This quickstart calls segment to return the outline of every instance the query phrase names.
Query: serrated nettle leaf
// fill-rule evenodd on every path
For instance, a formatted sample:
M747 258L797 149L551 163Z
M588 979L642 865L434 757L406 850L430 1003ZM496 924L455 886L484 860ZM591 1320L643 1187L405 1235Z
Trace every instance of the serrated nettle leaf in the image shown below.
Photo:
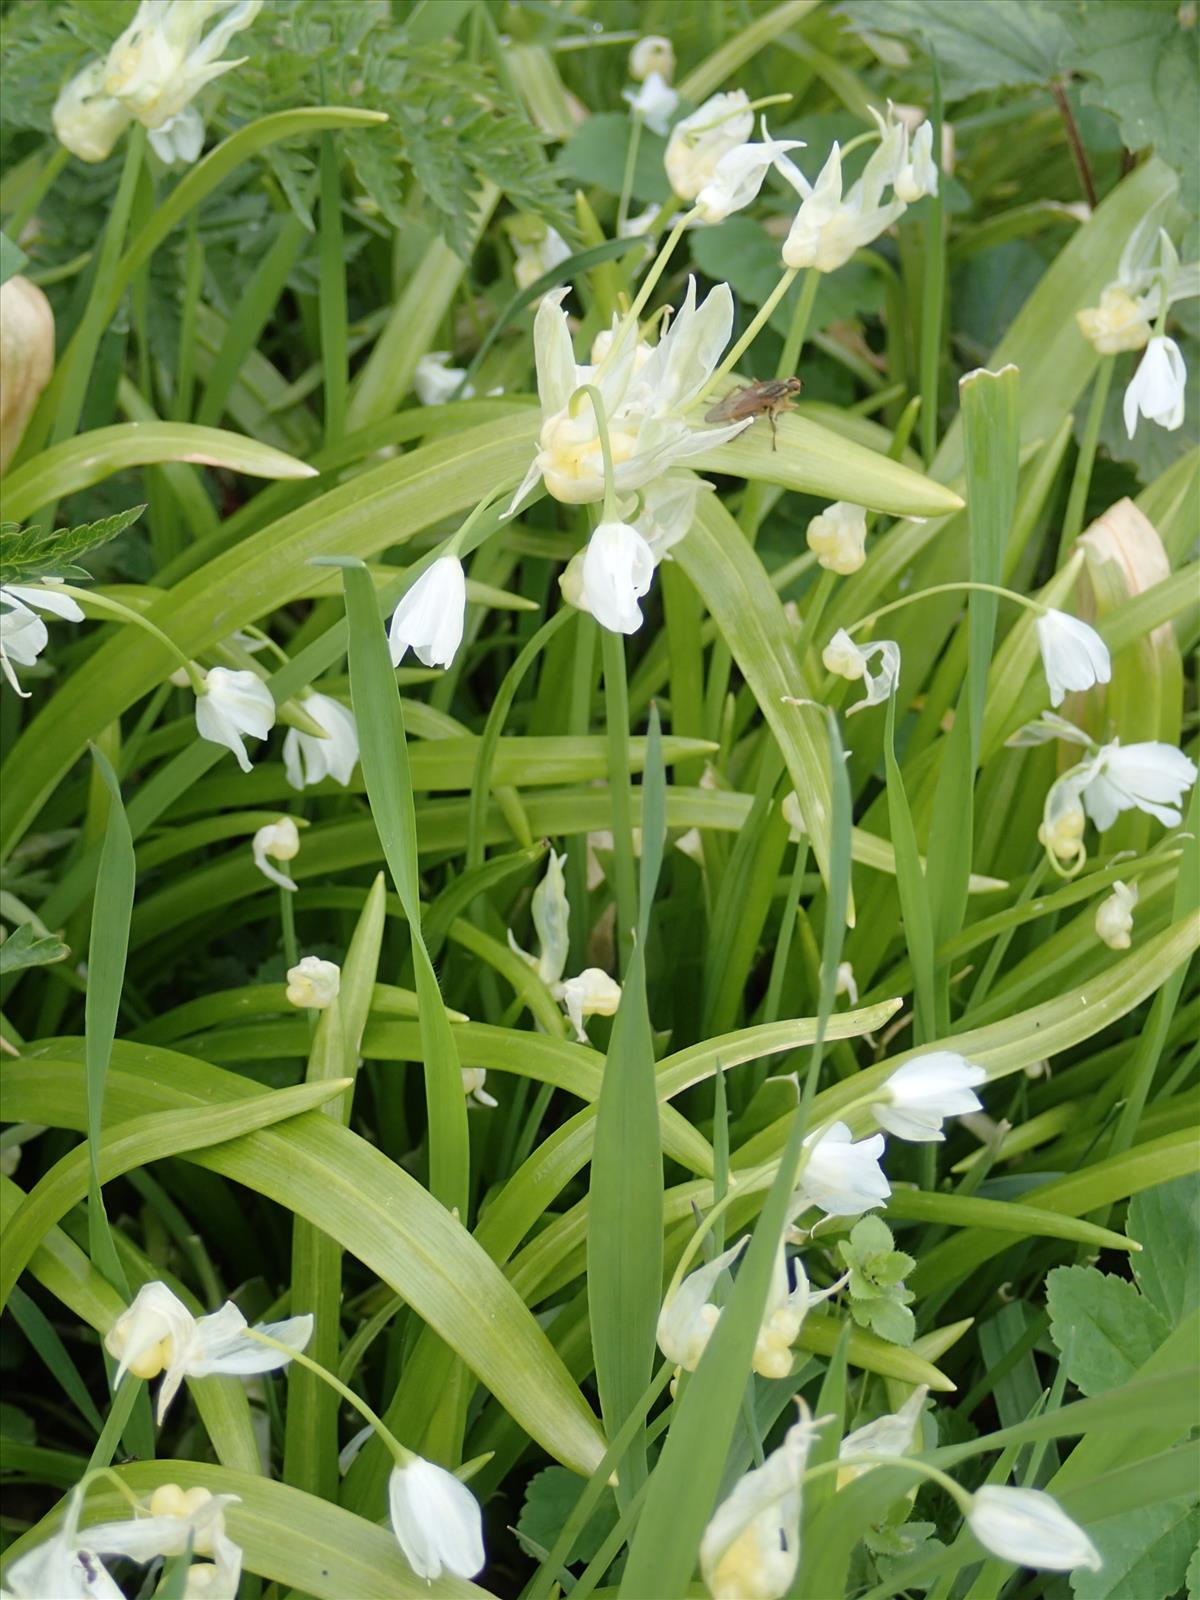
M147 507L143 504L84 525L68 529L22 528L19 523L6 523L0 526L0 583L10 583L52 577L67 579L88 578L88 573L74 564L83 556L109 542L137 522Z
M64 960L70 953L68 946L51 935L38 935L31 923L25 922L12 929L0 945L0 976L7 975L28 967L39 966Z

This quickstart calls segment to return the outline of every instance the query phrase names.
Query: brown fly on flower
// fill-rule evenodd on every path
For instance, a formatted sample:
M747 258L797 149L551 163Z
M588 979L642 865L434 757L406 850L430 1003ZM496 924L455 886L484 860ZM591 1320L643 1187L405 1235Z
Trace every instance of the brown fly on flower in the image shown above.
M795 398L801 392L802 384L798 376L774 380L758 380L736 387L706 413L705 420L711 423L734 421L766 415L770 420L772 432L772 450L777 449L777 418L780 412L795 409Z

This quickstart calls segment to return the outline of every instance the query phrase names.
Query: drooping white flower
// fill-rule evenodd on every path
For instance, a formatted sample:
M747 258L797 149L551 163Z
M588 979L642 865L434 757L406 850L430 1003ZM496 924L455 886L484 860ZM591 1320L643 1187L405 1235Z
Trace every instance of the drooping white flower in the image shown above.
M543 418L538 451L509 508L515 513L541 478L551 496L568 504L600 502L605 492L603 454L596 414L587 396L580 396L572 412L571 401L583 383L599 389L607 421L617 493L627 494L654 481L674 465L735 436L753 421L747 418L726 426L694 426L686 415L707 384L729 339L733 314L732 296L727 284L717 285L697 308L695 281L690 277L684 304L665 335L646 357L639 359L637 329L622 325L598 366L576 365L567 318L560 305L568 290L555 290L543 297L534 324L535 358Z
M789 1283L789 1267L785 1249L781 1242L775 1258L771 1283L755 1347L752 1363L754 1372L766 1378L783 1378L790 1374L792 1366L792 1349L799 1335L810 1306L826 1299L843 1287L849 1274L821 1291L813 1291L801 1260L797 1255L790 1260L794 1283Z
M713 1600L780 1600L790 1589L799 1564L803 1477L811 1445L822 1423L814 1423L802 1404L802 1419L789 1429L780 1447L768 1456L762 1466L745 1474L717 1509L703 1533L700 1550L701 1574Z
M1095 914L1094 924L1097 937L1112 950L1130 949L1133 924L1133 913L1138 901L1139 893L1137 884L1128 885L1120 881L1115 881L1112 886L1112 893L1101 902Z
M286 999L295 1007L323 1010L333 1003L340 990L340 969L337 964L315 956L306 956L287 971Z
M850 681L865 680L866 697L848 709L847 716L884 701L895 690L901 663L899 646L894 641L882 640L859 647L844 629L838 629L822 652L823 663L829 672ZM876 654L880 657L879 670L873 674L868 664Z
M890 1186L878 1163L886 1143L881 1133L855 1143L850 1129L844 1122L838 1121L808 1135L804 1145L806 1153L798 1181L797 1198L802 1206L814 1205L829 1215L857 1215L884 1203L891 1193Z
M120 103L149 130L151 146L164 162L195 161L203 147L204 125L191 100L206 84L247 59L220 61L218 57L234 35L249 26L261 8L262 0L142 0L132 22L111 47L104 66L103 86L106 94ZM201 36L210 18L221 16L206 37Z
M662 1303L656 1329L656 1338L663 1355L677 1367L690 1372L696 1369L720 1316L720 1309L711 1299L720 1275L729 1268L749 1241L749 1236L744 1236L735 1245L686 1275L669 1289Z
M584 1018L594 1015L609 1016L616 1014L621 998L621 986L600 968L590 967L574 977L557 983L552 990L555 999L563 1006L579 1040L586 1042L587 1036L583 1026Z
M163 1372L156 1413L159 1424L184 1378L220 1374L244 1376L274 1370L290 1361L290 1356L246 1336L247 1320L232 1302L226 1302L216 1313L196 1319L166 1284L156 1281L143 1285L131 1305L113 1325L104 1338L105 1349L118 1361L115 1385L129 1372L148 1381ZM312 1334L313 1318L304 1314L281 1322L256 1325L256 1330L296 1350L303 1350Z
M852 963L844 961L838 964L835 986L835 996L839 997L843 995L848 996L852 1007L858 1007L859 993ZM791 796L795 798L795 791L791 791Z
M841 1442L838 1453L839 1460L848 1464L838 1474L838 1489L871 1469L870 1462L880 1457L903 1456L910 1451L915 1441L921 1414L928 1392L928 1385L921 1385L915 1389L910 1397L897 1412L886 1414L846 1435Z
M244 735L264 740L274 725L276 716L275 702L267 685L251 671L213 667L206 675L203 693L197 695L195 716L198 732L205 740L223 745L233 752L243 773L251 771L251 763L243 741Z
M656 562L653 550L634 526L620 522L606 522L598 525L591 536L575 571L570 578L564 573L563 591L566 598L579 609L593 615L600 624L611 631L627 634L637 631L643 620L639 601L650 589Z
M1055 1571L1068 1571L1082 1566L1098 1572L1103 1564L1098 1550L1080 1527L1062 1509L1051 1496L1039 1490L987 1484L975 1493L967 1519L969 1527L981 1544L993 1554L1019 1565Z
M1111 662L1108 649L1100 635L1085 622L1051 607L1037 618L1036 630L1044 668L1049 686L1052 706L1058 708L1068 692L1079 692L1111 680Z
M663 137L666 133L672 116L679 102L679 95L659 71L650 71L637 89L625 89L622 95L634 113L654 132Z
M175 1558L191 1548L192 1555L206 1559L190 1567L186 1591L187 1600L235 1600L242 1569L243 1552L226 1534L224 1516L225 1506L240 1503L240 1496L226 1494L216 1495L199 1485L186 1491L176 1484L163 1484L154 1490L143 1512L130 1519L90 1526L83 1534L92 1549L104 1556L123 1556L143 1564L157 1557Z
M422 1457L411 1457L405 1466L396 1466L390 1475L388 1490L390 1522L402 1551L416 1575L432 1583L445 1571L468 1580L482 1570L485 1562L480 1506L468 1487L451 1473Z
M97 59L90 62L66 84L60 92L53 108L53 124L56 137L69 152L89 164L106 160L117 141L134 118L128 107L105 91L105 62Z
M538 219L534 222L522 220L526 225L519 231L514 227L509 233L515 250L514 279L520 291L525 289L570 257L572 249L554 228Z
M1100 832L1106 831L1124 810L1138 809L1170 827L1180 824L1182 799L1197 779L1196 765L1176 747L1152 740L1125 746L1116 741L1093 749L1093 754L1057 779L1046 795L1039 838L1060 870L1078 871L1087 855L1082 841L1086 813Z
M933 127L929 121L923 121L912 136L910 147L906 128L901 152L893 181L893 191L896 199L911 205L926 195L936 195L938 186L938 173L932 152Z
M294 859L300 848L299 832L294 819L282 815L276 822L265 825L256 831L252 840L252 853L255 865L268 879L282 889L294 891L297 887L292 879L272 865L272 861L288 861Z
M1182 426L1185 412L1186 368L1181 351L1173 339L1163 336L1155 336L1149 340L1141 361L1124 394L1123 415L1128 437L1133 439L1140 414L1170 432Z
M545 875L533 893L531 904L531 913L538 940L539 953L536 957L520 948L510 929L507 936L510 948L538 973L543 982L550 986L557 984L565 968L569 947L569 903L566 892L563 868L567 858L565 853L557 854L551 850Z
M1081 331L1100 354L1110 355L1144 348L1152 335L1152 327L1141 300L1137 299L1119 284L1111 284L1103 290L1097 307L1081 309L1075 315Z
M399 665L408 649L412 648L424 666L450 667L463 638L466 604L466 578L461 562L455 556L443 556L432 563L402 597L393 614L389 629L389 646L393 666Z
M39 587L11 584L0 588L0 669L15 692L23 698L29 698L29 692L21 689L13 665L28 667L33 665L48 642L48 629L34 608L71 621L83 621L84 613L72 597L56 592L53 587Z
M454 398L466 373L466 369L449 366L450 351L431 351L422 356L417 362L413 376L413 387L421 403L426 406L435 406L447 403ZM467 384L462 391L462 398L472 398L475 392L473 386Z
M124 1600L123 1592L100 1562L98 1553L90 1541L87 1532L79 1534L78 1524L83 1502L82 1490L77 1485L68 1497L62 1525L52 1537L22 1555L6 1569L2 1592L4 1600L84 1600Z
M839 501L831 504L807 524L806 539L809 547L817 556L820 567L840 575L851 575L865 563L866 525L867 512L865 507Z
M750 138L754 124L749 98L743 90L714 94L694 112L679 121L672 129L664 159L666 174L674 193L683 201L694 201L706 183L710 180L721 157Z
M748 205L757 197L767 173L787 151L804 147L803 141L791 140L778 141L770 137L764 116L761 120L762 143L741 143L721 156L707 181L695 198L700 220L707 224L715 224Z
M460 1068L464 1094L469 1104L473 1104L485 1108L495 1108L499 1102L485 1090L486 1069L478 1067Z
M916 1142L943 1141L942 1122L946 1117L963 1115L983 1109L973 1087L986 1081L986 1071L954 1051L934 1051L905 1062L885 1082L880 1100L870 1107L878 1122L894 1136Z
M675 68L675 55L672 42L668 37L657 35L647 35L638 40L631 49L629 60L629 75L635 81L641 82L654 72L669 82L673 76Z
M334 698L312 691L301 702L303 710L326 731L327 737L323 738L290 727L284 739L283 756L285 772L289 785L298 790L314 785L329 777L344 787L348 786L359 757L359 742L353 713Z
M905 136L901 124L893 124L868 161L861 176L844 196L840 145L835 142L815 184L810 184L786 155L779 158L776 166L802 199L782 250L783 263L790 269L815 268L821 272L833 272L848 262L857 250L872 242L905 211L905 202L894 195L884 203L883 190L893 182Z

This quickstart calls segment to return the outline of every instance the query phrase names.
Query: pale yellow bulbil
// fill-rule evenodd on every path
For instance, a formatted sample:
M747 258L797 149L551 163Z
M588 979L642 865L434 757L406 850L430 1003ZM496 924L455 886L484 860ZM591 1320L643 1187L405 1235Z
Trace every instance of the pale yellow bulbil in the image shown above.
M34 408L53 371L55 347L55 324L49 302L43 292L26 278L14 275L0 287L0 473L4 470L19 444Z

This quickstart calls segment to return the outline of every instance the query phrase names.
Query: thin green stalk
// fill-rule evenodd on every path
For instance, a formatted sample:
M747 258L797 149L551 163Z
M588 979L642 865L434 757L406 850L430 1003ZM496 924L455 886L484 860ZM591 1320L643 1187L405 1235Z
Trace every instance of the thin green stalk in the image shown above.
M68 160L69 154L65 146L57 145L23 199L5 221L5 231L14 242L18 241L26 225L34 215Z
M798 269L788 268L784 273L745 331L713 373L694 403L699 406L727 373L732 370L766 323L798 274Z
M319 317L321 352L324 376L325 429L324 442L327 449L338 443L344 431L348 388L347 316L346 280L341 205L341 176L338 141L332 132L321 135L320 172L320 278Z
M636 110L632 115L632 123L623 176L617 214L616 233L619 238L628 219L633 180L642 127L642 117Z
M820 284L821 274L816 268L809 268L805 275L776 370L776 378L781 379L794 374L799 364L817 292Z
M197 216L193 210L187 222L182 296L176 374L176 387L171 413L174 420L185 421L191 417L195 390L195 352L197 341L196 323L203 285L205 265L204 247L199 232Z
M628 968L637 913L637 900L632 827L631 779L629 757L629 719L624 637L602 628L602 656L604 673L615 867L619 964L622 975Z
M279 891L282 937L285 964L285 968L289 970L298 964L299 954L294 915L293 892L281 887Z
M1061 565L1067 550L1082 529L1096 451L1115 364L1115 356L1107 355L1099 362L1093 384L1090 403L1078 452L1059 543L1057 565Z
M926 198L925 246L923 256L920 366L922 406L919 419L924 460L927 466L933 461L937 448L938 418L938 392L945 290L945 233L943 217L944 178L938 183L938 192ZM939 166L942 131L942 94L937 61L931 50L932 93L930 115L933 132L932 147L934 164Z

